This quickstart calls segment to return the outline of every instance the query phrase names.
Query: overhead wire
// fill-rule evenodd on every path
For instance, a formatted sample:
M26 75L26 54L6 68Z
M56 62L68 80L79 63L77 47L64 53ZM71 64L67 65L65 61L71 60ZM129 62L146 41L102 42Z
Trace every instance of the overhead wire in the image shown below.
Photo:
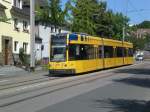
M136 12L138 17L143 19L144 17L140 12L143 10L138 10L133 4L131 1L132 0L127 0L130 6L132 7L134 11L129 11L131 12L128 11L127 13L133 13L134 12L135 13Z

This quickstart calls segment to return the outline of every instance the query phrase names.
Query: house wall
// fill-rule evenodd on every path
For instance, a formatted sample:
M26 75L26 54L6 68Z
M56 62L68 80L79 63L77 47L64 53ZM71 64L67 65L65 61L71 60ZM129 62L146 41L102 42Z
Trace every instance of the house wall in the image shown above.
M42 38L42 44L36 44L36 59L39 60L40 60L42 56L42 59L48 59L49 57L50 51L49 46L50 48L50 36L54 34L59 33L59 31L57 28L55 33L55 29L50 26L46 26L46 27L42 25L38 25L36 28L38 29L36 30L38 35L39 35L40 38ZM65 30L61 30L61 33L67 33L70 31ZM43 45L44 47L44 48L41 52L41 49L40 49L39 50L39 45L40 47L41 48L41 45Z
M26 19L22 17L16 17L19 19L19 23L18 28L19 26L20 31L16 31L14 28L14 19L11 13L10 12L13 3L11 2L14 0L7 0L3 1L1 0L0 3L7 7L7 9L5 11L7 18L12 18L7 22L0 22L0 55L4 49L3 50L2 43L3 45L2 41L2 37L4 36L12 38L12 45L11 49L13 54L17 54L18 56L19 50L22 46L23 48L23 43L26 42L24 43L28 43L27 50L27 52L25 53L30 54L30 37L29 33L27 33L23 32L23 20L24 20L28 21L29 24L29 20L30 19ZM16 41L18 42L18 46L16 52L14 49L14 42ZM4 64L4 62L2 62L2 57L4 56L0 56L1 60L0 58L0 64ZM10 63L8 64L14 64L12 63L14 62ZM29 30L29 27L28 28Z
M42 52L42 58L48 58L49 56L49 41L50 37L51 29L50 27L46 27L41 25L39 25L39 37L43 38L42 39L42 44L44 47L43 51Z
M35 46L36 50L35 55L36 61L38 61L42 59L42 57L41 44L39 43L35 43Z

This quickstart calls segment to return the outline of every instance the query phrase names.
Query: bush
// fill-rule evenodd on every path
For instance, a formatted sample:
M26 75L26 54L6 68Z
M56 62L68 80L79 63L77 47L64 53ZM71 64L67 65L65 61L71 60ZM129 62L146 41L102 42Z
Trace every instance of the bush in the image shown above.
M23 48L20 48L19 51L19 58L22 64L23 65L27 66L29 64L28 61L28 57L26 53L25 53Z

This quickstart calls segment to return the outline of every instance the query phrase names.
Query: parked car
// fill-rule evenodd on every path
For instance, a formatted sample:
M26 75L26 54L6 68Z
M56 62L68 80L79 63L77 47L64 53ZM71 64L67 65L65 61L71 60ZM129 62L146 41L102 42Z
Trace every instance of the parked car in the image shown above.
M135 59L137 60L135 61L143 61L144 60L144 56L142 55L137 55Z

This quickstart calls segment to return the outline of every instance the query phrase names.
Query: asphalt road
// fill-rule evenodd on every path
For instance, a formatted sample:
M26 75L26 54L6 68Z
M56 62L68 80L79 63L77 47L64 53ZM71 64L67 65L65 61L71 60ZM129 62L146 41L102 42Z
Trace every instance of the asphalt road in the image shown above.
M69 86L67 85L73 84L70 82L66 83L64 87L62 83L59 87L62 86L62 88L55 91L51 91L52 87L50 88L45 88L45 90L41 89L37 91L37 90L31 92L27 92L26 94L21 93L20 95L16 94L15 96L4 99L1 96L0 101L0 112L149 112L150 110L150 68L150 62L144 62L131 66L129 66L117 69L101 71L96 73L96 74L105 75L111 75L108 77L104 77L97 79L93 79L89 81L85 81L85 83L81 83L81 82L78 84L74 83L74 85ZM7 105L1 105L1 103L6 102L10 102L14 100L14 98L16 102L5 104ZM28 99L24 99L25 96L30 96L36 93L36 97L28 97ZM65 79L69 81L72 78L72 79L77 77L70 77ZM46 93L42 94L37 94L43 91L47 91ZM78 78L82 77L86 77L86 75L78 76ZM93 75L93 77L95 77L92 72L92 74L87 74L87 76ZM20 100L16 100L21 98L24 98Z

